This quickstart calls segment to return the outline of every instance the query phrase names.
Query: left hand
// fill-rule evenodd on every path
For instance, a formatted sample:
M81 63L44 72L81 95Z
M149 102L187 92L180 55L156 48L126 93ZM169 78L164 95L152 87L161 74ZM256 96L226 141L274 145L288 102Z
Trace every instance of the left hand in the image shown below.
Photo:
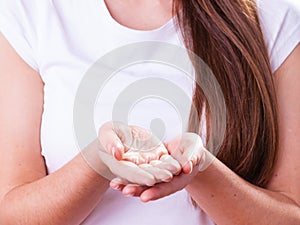
M173 174L175 175L180 173L181 167L177 160L170 156L167 149L161 141L149 131L140 127L134 126L129 126L123 123L114 121L116 122L108 122L101 126L99 130L98 136L102 149L98 154L103 163L104 163L115 176L121 178L123 182L134 183L141 185L151 186L159 182L168 182L173 178ZM109 178L111 178L111 174L109 174Z
M176 192L186 187L191 181L198 172L204 170L213 162L214 156L206 150L203 146L201 138L197 134L191 133L186 133L181 136L177 137L171 141L165 144L165 145L170 155L174 158L181 164L182 168L182 173L178 176L174 177L173 180L168 183L161 183L149 188L134 184L128 184L123 180L119 178L112 180L110 184L112 188L121 190L125 196L140 196L141 200L144 202L161 198ZM199 169L193 169L197 166L199 166Z

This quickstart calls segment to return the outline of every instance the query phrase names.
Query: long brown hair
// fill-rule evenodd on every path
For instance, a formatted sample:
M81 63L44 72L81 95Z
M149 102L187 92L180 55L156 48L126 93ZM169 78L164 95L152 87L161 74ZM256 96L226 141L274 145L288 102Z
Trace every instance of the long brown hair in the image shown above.
M278 142L278 134L275 92L267 50L259 23L256 5L254 0L174 0L174 8L179 26L183 36L186 47L197 55L208 65L219 83L225 99L226 107L226 126L225 138L218 153L217 157L240 176L252 183L262 187L266 185L271 177L277 154ZM201 117L203 108L208 103L203 91L197 84L194 95L194 104L197 109L197 117ZM199 132L199 121L195 121L196 117L190 114L189 130L193 132ZM201 68L195 68L198 79L203 76ZM209 108L205 107L207 117L209 122L210 115ZM211 126L208 126L208 134Z

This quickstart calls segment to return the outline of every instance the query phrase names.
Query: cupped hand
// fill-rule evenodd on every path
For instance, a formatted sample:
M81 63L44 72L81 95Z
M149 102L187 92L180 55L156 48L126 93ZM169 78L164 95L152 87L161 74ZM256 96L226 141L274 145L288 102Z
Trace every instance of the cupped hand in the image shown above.
M169 142L165 143L165 145L170 155L178 161L182 167L183 172L188 174L192 172L194 167L198 167L197 170L200 171L204 171L212 162L215 158L209 151L205 149L202 140L200 136L194 133L187 132L175 138Z
M104 164L110 169L110 171L123 181L123 183L133 183L141 185L151 186L159 182L167 182L171 180L174 174L178 174L181 170L181 166L174 158L169 155L168 151L160 140L147 130L136 126L127 126L126 124L119 122L108 122L99 129L98 139L103 147L103 150L99 152L99 156Z
M179 136L167 143L165 145L170 155L178 161L182 167L182 172L179 176L175 176L172 181L168 183L164 183L158 184L152 187L144 187L140 185L128 184L124 180L120 179L113 179L110 184L112 188L121 190L124 195L139 196L144 202L161 198L176 192L186 187L194 177L199 171L204 171L212 163L215 158L209 151L204 148L201 138L197 134L191 133L186 133L181 136Z
M113 179L110 184L111 187L122 192L124 196L133 196L138 197L140 198L142 202L147 202L157 200L175 193L185 188L194 178L198 173L200 171L194 170L192 172L188 174L182 173L174 177L170 182L166 182L158 183L153 186L149 187L135 184L126 184L123 179L117 178Z

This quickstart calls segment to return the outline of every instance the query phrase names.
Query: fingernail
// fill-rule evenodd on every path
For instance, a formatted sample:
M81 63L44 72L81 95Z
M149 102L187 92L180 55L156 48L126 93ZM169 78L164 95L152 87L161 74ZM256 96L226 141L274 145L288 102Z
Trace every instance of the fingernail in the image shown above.
M173 176L168 176L163 179L161 180L164 182L170 182L173 178Z
M114 146L113 146L111 150L113 156L116 157L115 154L116 154L116 150Z
M120 186L118 185L111 185L110 187L115 190L120 190Z
M153 179L147 180L146 178L145 183L145 185L149 187L154 186L156 182L156 180L155 179L151 180Z
M114 155L116 159L122 159L123 155L122 156L123 145L119 143L117 143L115 149L115 155Z
M126 197L133 197L134 196L133 193L127 193L123 195Z
M120 150L117 150L115 154L115 158L119 160L121 160L123 157L122 152L121 154Z
M119 142L117 142L116 147L121 150L123 148L123 144Z
M183 169L184 173L189 174L192 172L193 168L193 163L190 161L188 161L183 167Z
M189 174L191 174L193 170L193 164L190 160L189 162L189 167L190 169Z
M119 183L114 181L112 181L109 183L111 184L109 185L114 187L119 185Z
M134 190L134 189L128 186L125 186L122 192L123 192L124 195L128 197L133 195L135 191Z
M172 181L173 176L171 172L167 171L168 173L163 174L159 177L158 177L161 181L166 182L170 181L171 179Z
M150 199L146 196L142 196L144 195L140 196L140 200L144 203L146 203L150 201Z

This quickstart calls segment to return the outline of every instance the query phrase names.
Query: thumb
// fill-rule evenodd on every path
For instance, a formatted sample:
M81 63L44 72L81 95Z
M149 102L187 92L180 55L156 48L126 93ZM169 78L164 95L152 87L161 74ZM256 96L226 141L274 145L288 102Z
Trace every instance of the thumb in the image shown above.
M101 144L105 151L106 152L112 155L115 159L120 160L124 157L123 156L125 149L123 144L121 140L125 134L124 135L124 131L126 134L126 125L124 125L118 122L110 122L106 123L99 129L98 138ZM128 127L129 133L130 131Z

